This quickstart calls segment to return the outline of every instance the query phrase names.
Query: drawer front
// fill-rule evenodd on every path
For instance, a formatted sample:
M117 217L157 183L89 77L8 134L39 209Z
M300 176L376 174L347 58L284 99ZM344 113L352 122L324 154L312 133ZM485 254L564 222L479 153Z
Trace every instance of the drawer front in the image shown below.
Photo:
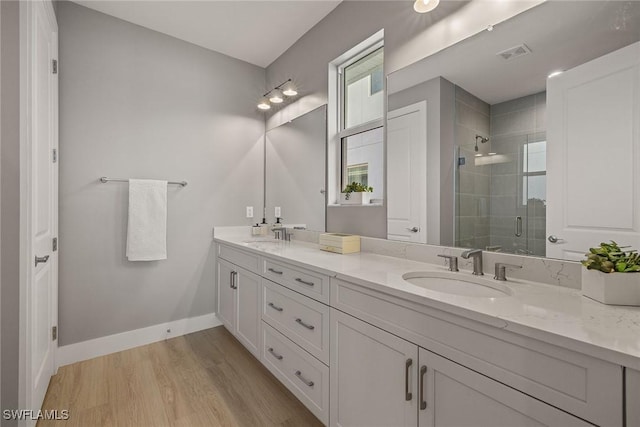
M260 272L259 265L260 267L260 257L225 245L218 244L218 257L226 260L236 265L244 268L254 273L259 274Z
M525 393L598 425L622 426L622 370L620 366L491 326L485 325L438 310L337 279L331 279L332 306L485 375Z
M262 319L283 334L324 363L328 365L329 353L329 307L294 292L268 280L263 279L263 296Z
M329 304L329 277L323 275L292 267L288 265L265 259L264 263L263 276L273 281L323 303Z
M329 368L310 355L266 323L263 323L263 346L261 358L263 364L322 422L327 426L329 415Z

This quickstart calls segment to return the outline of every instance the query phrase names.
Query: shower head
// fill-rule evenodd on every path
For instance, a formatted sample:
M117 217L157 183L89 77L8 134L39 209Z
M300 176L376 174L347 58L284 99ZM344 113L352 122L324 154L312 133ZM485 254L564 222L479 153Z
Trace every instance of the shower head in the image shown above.
M484 143L488 142L489 138L488 137L484 137L478 134L478 135L475 136L476 142L477 145L478 141L478 139L480 143Z
M484 137L478 134L475 137L475 146L474 150L477 152L479 151L478 142L483 143L483 144L487 142L488 142L489 138L488 137Z

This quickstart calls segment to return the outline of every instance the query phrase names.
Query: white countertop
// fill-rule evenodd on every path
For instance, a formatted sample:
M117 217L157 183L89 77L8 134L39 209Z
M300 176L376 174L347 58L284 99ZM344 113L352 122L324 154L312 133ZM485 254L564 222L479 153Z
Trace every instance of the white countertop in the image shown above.
M442 266L364 252L344 255L321 251L316 244L294 241L290 242L266 243L252 242L261 238L250 235L247 228L215 228L215 240L266 256L281 259L331 276L375 289L392 295L446 311L484 323L635 369L640 371L640 307L629 307L605 305L582 296L580 291L522 280L510 279L506 282L498 282L510 288L512 295L498 298L482 298L448 294L434 291L413 285L402 278L403 273L418 271L448 271ZM460 270L461 279L471 273Z

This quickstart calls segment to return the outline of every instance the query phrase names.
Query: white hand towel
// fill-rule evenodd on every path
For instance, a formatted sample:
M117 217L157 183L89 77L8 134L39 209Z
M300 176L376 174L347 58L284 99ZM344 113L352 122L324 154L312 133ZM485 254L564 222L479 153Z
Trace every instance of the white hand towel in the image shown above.
M163 260L167 258L166 241L167 215L167 181L130 179L129 185L128 231L127 236L126 254L129 261L144 261Z

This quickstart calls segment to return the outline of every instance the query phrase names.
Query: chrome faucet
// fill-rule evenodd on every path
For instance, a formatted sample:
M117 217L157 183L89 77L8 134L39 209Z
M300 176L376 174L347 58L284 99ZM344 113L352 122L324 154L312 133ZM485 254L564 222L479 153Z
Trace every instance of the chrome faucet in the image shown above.
M443 254L439 254L438 257L446 258L449 262L449 271L455 272L459 272L458 265L458 260L456 256L454 256Z
M520 269L523 267L521 266L504 263L496 263L495 266L495 272L494 279L500 281L505 281L507 280L506 275L506 270L507 268L512 269Z
M461 257L465 259L473 258L473 275L484 275L483 270L482 253L482 249L471 249L473 250L468 250L462 253Z

